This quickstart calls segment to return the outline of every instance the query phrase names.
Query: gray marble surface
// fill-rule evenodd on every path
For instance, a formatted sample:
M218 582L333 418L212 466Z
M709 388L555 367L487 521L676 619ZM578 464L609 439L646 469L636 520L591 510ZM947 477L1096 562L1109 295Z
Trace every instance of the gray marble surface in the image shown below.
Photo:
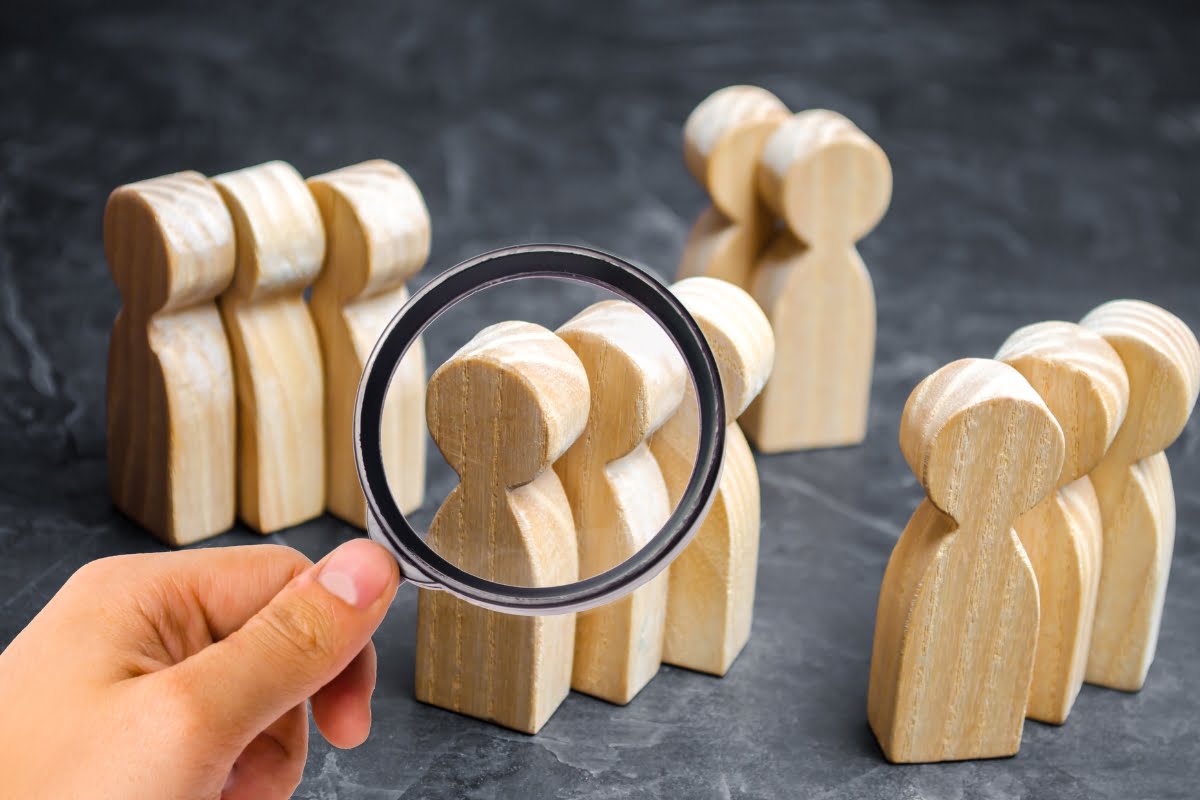
M668 278L703 197L681 165L680 126L690 109L713 88L738 81L767 85L793 107L830 106L854 119L889 152L896 173L893 209L860 248L877 284L880 335L868 439L863 447L759 458L763 503L762 553L753 640L725 680L667 668L625 709L572 694L540 735L530 738L420 705L412 699L415 591L404 589L377 637L381 667L372 738L355 752L336 752L314 738L301 799L574 797L804 798L1193 798L1200 788L1200 422L1193 420L1171 452L1178 502L1178 537L1159 650L1145 690L1135 696L1085 687L1065 728L1029 723L1020 755L1000 761L912 767L887 766L865 723L865 699L875 603L886 557L920 495L895 443L902 401L920 378L955 357L990 355L1013 328L1043 318L1075 319L1106 298L1135 295L1166 306L1200 330L1200 99L1195 15L1184 4L1156 9L1114 4L870 2L713 5L688 2L450 2L294 4L31 3L17 0L0 10L0 645L9 642L80 564L103 555L158 549L155 542L113 511L106 496L103 395L107 332L120 302L103 260L100 222L107 191L121 183L189 167L211 174L280 157L310 174L375 156L404 164L424 191L435 224L434 255L421 279L483 249L534 239L585 243L638 259ZM488 295L429 337L432 364L486 322L512 316L556 323L585 298L557 286ZM270 538L318 556L355 533L326 517ZM428 505L446 495L453 478L434 456ZM212 545L259 541L237 530Z

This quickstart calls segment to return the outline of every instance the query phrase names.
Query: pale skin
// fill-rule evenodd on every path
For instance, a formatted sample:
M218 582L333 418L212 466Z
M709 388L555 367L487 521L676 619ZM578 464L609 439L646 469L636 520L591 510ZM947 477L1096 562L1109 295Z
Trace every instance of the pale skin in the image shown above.
M168 797L186 800L271 800L289 797L300 781L308 749L308 704L319 730L331 744L344 749L362 744L369 732L377 663L371 637L383 618L401 581L395 561L381 547L364 539L347 542L316 565L291 548L267 545L113 557L83 566L0 655L0 758L7 797L134 800Z

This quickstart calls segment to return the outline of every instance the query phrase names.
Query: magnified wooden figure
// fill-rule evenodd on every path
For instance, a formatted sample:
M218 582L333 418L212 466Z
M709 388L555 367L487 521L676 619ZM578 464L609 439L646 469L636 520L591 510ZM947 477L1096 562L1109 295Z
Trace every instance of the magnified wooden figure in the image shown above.
M1153 304L1133 300L1116 300L1092 310L1080 324L1106 339L1120 356L1129 378L1130 400L1127 416L1106 456L1091 474L1101 506L1104 532L1103 555L1095 620L1085 681L1123 691L1140 691L1155 654L1175 536L1175 500L1170 468L1164 450L1180 435L1195 404L1200 383L1200 348L1194 335L1180 319Z
M887 758L893 762L927 762L1009 756L1019 749L1032 675L1040 618L1036 577L1012 524L1052 492L1061 473L1065 447L1063 434L1048 407L1015 369L992 360L964 359L938 370L915 389L904 408L900 431L901 450L927 494L897 542L883 578L877 616L868 695L868 720Z
M320 516L325 506L324 383L319 339L303 293L319 272L325 251L325 235L319 211L301 176L290 165L277 161L224 174L213 179L232 215L237 238L236 266L233 282L220 299L221 312L230 341L236 377L238 404L238 515L250 527L265 534Z
M1017 520L1015 527L1037 575L1040 601L1040 627L1027 718L1059 725L1066 721L1083 681L1088 657L1099 580L1103 538L1099 500L1087 474L1100 462L1124 419L1129 399L1129 382L1119 355L1101 336L1074 323L1054 321L1030 325L1014 332L995 356L1021 373L1041 396L1064 431L1066 450L1057 490Z
M693 541L671 565L663 657L665 663L723 676L747 642L751 628L759 546L760 514L759 480L753 455L735 419L765 384L774 360L774 339L768 321L755 301L744 291L721 279L697 277L675 283L672 290L699 324L717 360L725 400L726 432L724 468L710 509ZM652 436L651 447L665 478L672 508L678 503L694 467L699 434L695 389L686 379L684 398L674 415Z
M324 265L313 287L310 307L321 340L325 381L325 431L327 439L327 507L332 514L359 528L366 527L366 505L354 461L353 420L358 384L366 362L383 329L409 298L405 282L419 271L429 256L431 232L429 214L419 189L404 170L389 161L375 160L339 169L307 180L320 211L327 237ZM384 404L381 446L390 489L401 511L407 513L421 506L425 487L425 362L423 344L419 339L404 357L394 375Z
M435 516L426 542L454 565L484 579L526 587L563 585L579 579L579 561L571 507L557 474L550 467L583 430L589 413L588 378L578 358L562 340L541 326L520 322L506 322L484 329L433 374L428 387L427 416L433 439L461 480ZM417 700L528 733L537 733L568 693L570 687L575 633L575 614L537 617L516 616L483 609L441 591L420 590L418 612L416 691Z
M663 475L646 441L674 412L683 397L686 370L668 336L647 314L630 302L604 301L587 308L556 331L582 361L591 389L591 406L585 430L554 466L570 501L578 537L581 580L610 569L638 552L665 525L671 510ZM669 575L665 572L627 596L605 606L578 614L572 689L615 703L626 704L660 671Z
M232 220L216 189L198 172L183 172L118 187L109 198L104 215L104 251L123 303L113 326L108 355L107 392L108 472L112 498L116 507L168 544L186 545L229 529L235 515L235 386L228 342L214 301L233 277L235 237Z

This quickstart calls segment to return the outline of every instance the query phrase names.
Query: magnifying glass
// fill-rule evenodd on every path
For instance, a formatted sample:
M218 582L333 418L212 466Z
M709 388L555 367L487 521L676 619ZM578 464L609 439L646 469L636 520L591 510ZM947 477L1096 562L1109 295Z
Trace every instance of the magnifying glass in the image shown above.
M724 400L716 360L699 326L676 297L655 278L631 263L594 249L561 245L527 245L500 249L472 258L440 274L415 293L384 330L365 366L356 401L354 437L359 478L367 500L367 534L390 551L398 561L404 578L422 588L445 590L475 605L517 615L546 615L581 611L600 606L626 595L658 576L686 547L699 528L713 500L720 478L724 452L725 420ZM406 352L430 324L461 300L492 286L528 278L558 278L602 287L641 308L663 330L683 360L693 384L698 416L698 437L694 468L677 504L664 526L637 552L606 571L572 583L555 586L516 586L489 580L462 569L429 546L402 513L389 488L382 449L383 411L389 385ZM480 531L480 542L486 542L486 532Z

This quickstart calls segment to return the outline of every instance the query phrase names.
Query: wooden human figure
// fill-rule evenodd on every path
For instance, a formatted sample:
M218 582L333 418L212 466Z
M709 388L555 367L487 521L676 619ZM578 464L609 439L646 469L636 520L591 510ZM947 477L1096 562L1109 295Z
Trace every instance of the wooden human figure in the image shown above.
M894 548L881 585L870 676L867 718L889 761L909 763L998 757L1015 754L1019 748L1032 674L1039 622L1039 598L1035 576L1012 523L1054 490L1064 458L1064 435L1044 402L1022 376L1006 364L984 359L964 359L943 367L921 383L908 399L901 422L900 443L904 456L927 493Z
M686 165L693 176L709 193L712 205L700 214L689 235L678 270L678 277L705 276L720 278L748 290L751 270L774 226L774 220L763 206L756 189L756 168L768 136L789 117L788 109L775 95L757 86L737 85L719 89L699 104L686 121L684 131L684 152Z
M710 510L695 538L670 567L663 662L716 675L724 675L749 639L755 590L760 522L759 480L754 458L735 419L761 389L769 376L774 356L774 339L768 322L755 301L744 291L720 279L699 277L679 281L671 288L700 326L717 360L724 395L727 427L723 471ZM685 380L685 397L674 414L653 436L650 447L662 470L672 507L677 505L694 468L699 432L699 421L695 390L690 380Z
M214 187L198 172L184 172L121 186L110 195L104 214L105 255L124 303L113 325L109 350L107 380L107 426L109 485L115 506L168 544L186 545L229 529L235 515L235 388L228 344L214 300L233 277L235 236L231 218Z
M873 284L854 244L874 228L890 204L892 177L888 159L878 145L844 117L831 111L811 110L797 114L776 128L768 139L757 170L758 188L771 211L783 219L786 227L770 242L754 270L750 292L764 309L776 335L777 361L769 383L743 416L742 423L748 437L761 452L774 452L856 444L865 438L874 353L876 317Z
M584 432L554 465L570 501L578 539L580 577L584 579L608 570L635 554L658 532L672 512L663 475L646 441L674 413L684 394L685 368L669 338L651 318L632 303L606 300L588 307L556 331L583 363L591 390L591 406ZM666 572L622 599L578 615L572 689L618 704L628 703L658 671L661 663L668 585Z
M234 280L218 301L232 351L238 401L238 513L243 522L256 531L270 533L321 515L325 505L324 385L319 339L303 293L317 275L324 256L325 236L318 209L301 176L290 165L277 161L224 174L212 179L233 216L237 245Z
M327 505L332 514L359 528L366 526L366 505L354 461L353 419L357 388L365 363L385 326L409 298L405 282L423 267L430 251L430 217L419 189L405 171L391 162L376 159L310 178L307 183L319 207L326 233L325 262L312 290L310 307L320 338L324 360ZM423 344L419 339L404 357L393 378L383 410L382 446L389 487L402 511L407 513L421 506L425 485L425 362Z
M1082 684L1088 656L1099 579L1102 543L1101 514L1097 495L1087 474L1100 462L1123 421L1129 401L1129 383L1119 355L1101 336L1074 323L1053 321L1030 325L1015 332L1001 347L995 358L1012 366L1026 378L1043 399L1064 431L1066 450L1057 490L1017 520L1015 527L1037 577L1040 602L1040 628L1026 717L1055 725L1065 722Z
M583 431L589 408L589 386L584 368L566 343L545 328L524 322L506 322L484 329L433 374L428 387L427 415L433 439L461 480L434 517L427 541L431 547L458 567L485 579L521 586L557 586L578 580L579 563L571 508L557 474L549 467ZM421 701L528 733L537 733L569 691L576 624L574 615L535 617L509 615L476 607L443 591L421 590L418 609L416 696Z
M1094 309L1080 324L1107 340L1120 356L1129 378L1130 400L1127 415L1106 456L1091 474L1101 506L1104 533L1103 554L1094 627L1085 679L1089 683L1126 691L1140 691L1155 653L1175 535L1175 500L1169 465L1164 450L1180 435L1194 406L1200 384L1200 349L1194 335L1180 319L1158 307L1141 301L1117 300Z

